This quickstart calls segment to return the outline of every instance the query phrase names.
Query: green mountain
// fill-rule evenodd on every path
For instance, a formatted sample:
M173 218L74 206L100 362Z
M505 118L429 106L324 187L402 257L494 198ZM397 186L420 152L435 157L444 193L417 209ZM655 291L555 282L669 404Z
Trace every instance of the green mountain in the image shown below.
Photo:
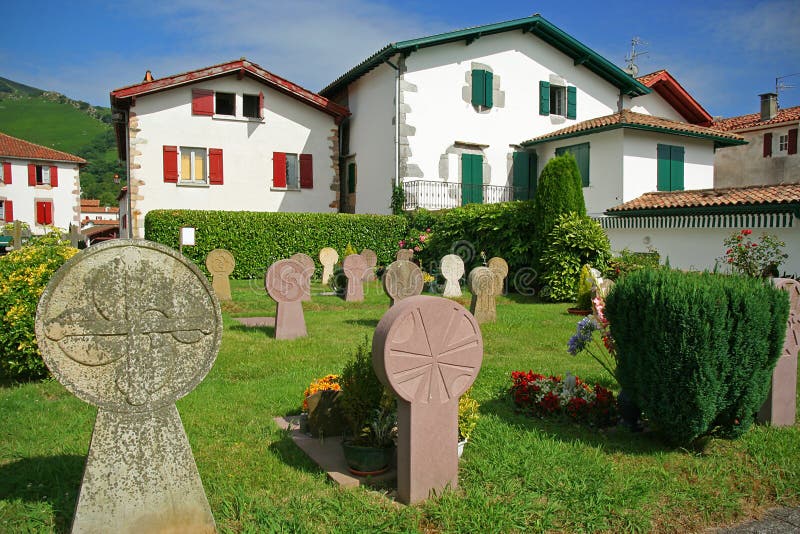
M124 176L124 165L118 162L110 109L92 106L88 103L71 99L59 93L31 87L0 77L0 132L82 157L88 162L80 171L82 198L93 198L101 200L101 205L116 206L120 185L114 182L113 175Z

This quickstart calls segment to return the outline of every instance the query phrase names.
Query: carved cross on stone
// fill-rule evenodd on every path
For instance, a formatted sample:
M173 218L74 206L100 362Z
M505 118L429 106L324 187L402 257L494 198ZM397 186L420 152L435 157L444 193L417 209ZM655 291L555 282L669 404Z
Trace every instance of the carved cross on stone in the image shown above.
M235 267L235 260L233 254L227 250L223 249L215 249L208 253L206 260L206 266L212 276L212 286L217 296L221 300L228 301L232 300L229 277L232 273Z
M495 273L496 277L496 283L495 296L504 294L505 284L505 280L509 271L508 263L502 258L498 257L492 257L487 263L487 267Z
M73 523L72 532L138 532L146 525L149 530L168 531L179 525L187 531L214 532L214 521L174 402L192 391L211 369L221 341L222 323L219 304L204 275L194 265L168 247L140 240L113 240L84 250L62 266L51 279L40 300L36 318L36 336L44 361L55 377L74 395L99 407Z
M343 270L347 280L347 287L345 297L345 301L352 302L359 302L364 300L363 283L364 274L368 268L366 262L362 256L358 254L351 254L344 259L343 264Z
M331 276L333 276L333 270L335 265L339 258L338 252L334 249L326 246L325 248L321 249L319 255L319 259L323 267L322 280L322 284L327 284L330 280Z
M470 309L479 323L495 322L497 317L495 296L498 288L497 279L497 274L487 267L477 267L469 273L469 284L472 295L471 305Z
M364 276L364 281L369 282L377 280L375 273L375 268L377 264L377 255L373 250L365 248L361 251L360 255L365 259L368 268Z
M304 284L306 288L306 291L301 300L304 301L311 301L311 279L314 274L316 266L312 258L306 254L302 253L296 253L289 258L298 262L303 266Z
M422 272L420 268L411 261L403 260L397 260L388 266L383 275L383 283L384 289L390 298L390 307L398 301L413 296L418 295L422 292L424 284Z
M482 361L483 345L481 331L474 317L460 304L440 297L414 296L400 301L383 316L376 329L372 347L373 366L379 379L398 396L398 451L397 470L398 500L407 504L419 502L448 487L456 488L458 483L458 399L476 379Z
M441 272L446 281L443 293L443 297L460 297L462 294L460 283L460 278L465 274L465 269L463 261L461 257L455 254L450 254L443 257L441 261Z
M272 263L265 276L265 288L271 298L277 302L276 310L275 333L276 339L293 339L307 336L307 332L301 300L307 292L306 282L307 278L303 265L295 260L287 259Z

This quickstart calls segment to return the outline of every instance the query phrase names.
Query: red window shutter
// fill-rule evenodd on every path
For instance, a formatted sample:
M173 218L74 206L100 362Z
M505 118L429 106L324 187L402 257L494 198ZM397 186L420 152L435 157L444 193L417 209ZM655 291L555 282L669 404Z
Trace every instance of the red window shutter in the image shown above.
M286 157L285 153L275 152L273 154L273 187L280 188L286 188Z
M58 170L57 166L50 166L50 183L51 187L57 187L58 185Z
M53 207L52 202L46 202L44 203L45 213L45 224L50 225L54 224L53 223Z
M259 106L258 117L262 119L264 118L264 114L263 110L264 106L264 96L263 92L259 92Z
M7 185L11 185L12 183L11 164L8 162L4 162L3 165L3 169L4 183Z
M223 185L223 149L211 148L209 150L209 183L213 185Z
M44 207L44 202L36 202L36 220L37 224L45 224L44 221L45 216Z
M798 129L797 128L793 129L790 129L788 133L788 154L792 155L797 153L798 135Z
M300 188L313 188L313 162L311 154L300 154L299 158L300 172Z
M36 165L34 164L28 164L28 185L32 187L36 187Z
M765 133L763 139L763 157L770 157L772 154L772 133Z
M13 203L11 200L7 200L4 202L5 214L5 222L13 222L14 218L13 213Z
M163 163L164 183L177 183L178 177L178 150L176 146L163 146Z
M201 115L210 116L214 114L214 93L212 90L192 89L192 115Z

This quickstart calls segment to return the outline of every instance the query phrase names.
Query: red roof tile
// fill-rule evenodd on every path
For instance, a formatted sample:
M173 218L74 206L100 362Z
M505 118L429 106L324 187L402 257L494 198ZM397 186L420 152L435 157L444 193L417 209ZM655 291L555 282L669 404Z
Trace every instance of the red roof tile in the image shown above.
M668 71L663 69L637 78L638 81L649 88L653 89L679 113L689 123L704 126L710 126L713 120L711 116L680 84Z
M651 82L657 79L665 73L668 72L664 69L661 69L652 73L641 76L636 78L639 82L646 86L650 87Z
M619 127L626 127L658 130L674 134L709 138L729 144L743 144L745 139L738 135L713 129L645 114L638 113L624 108L621 112L580 122L562 129L531 139L522 143L524 145L531 145L558 138L575 136L587 134L600 129L611 129Z
M77 156L40 145L29 142L24 140L0 133L0 156L10 157L24 159L60 162L72 162L80 164L86 164L85 160Z
M745 206L788 204L795 204L800 203L800 183L787 184L751 186L743 187L647 193L635 199L609 209L605 212L611 214L641 210L714 207Z
M762 121L760 113L755 113L724 119L714 122L713 128L726 131L735 131L788 122L796 122L800 121L800 106L797 106L784 109L779 109L775 117L766 121Z

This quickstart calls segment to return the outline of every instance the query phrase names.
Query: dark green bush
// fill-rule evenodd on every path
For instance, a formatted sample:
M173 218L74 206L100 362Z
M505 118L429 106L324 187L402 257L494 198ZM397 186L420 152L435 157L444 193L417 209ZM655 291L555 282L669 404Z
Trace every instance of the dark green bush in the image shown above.
M744 277L680 272L666 269L644 269L630 273L618 282L606 300L606 313L617 349L617 378L623 389L642 409L650 424L671 444L688 445L698 438L710 435L736 437L749 428L769 389L771 374L782 349L788 313L788 298L786 293L773 287L769 281Z
M585 217L586 212L581 175L574 156L568 152L563 155L552 158L544 167L539 177L535 198L536 207L533 213L533 226L538 229L540 239L545 241L536 243L536 255L545 250L547 237L555 226L559 216L568 213L575 213Z
M350 243L359 250L370 248L376 252L379 264L387 264L394 260L398 243L406 233L406 219L401 216L339 214L335 213L282 213L170 210L157 210L147 213L145 220L145 238L177 249L179 245L179 228L185 226L196 228L196 246L183 248L184 254L206 272L205 259L208 253L215 248L227 249L234 255L236 266L231 277L238 279L260 278L271 263L298 253L308 254L318 263L319 249L326 247L336 248L342 260L346 245Z
M0 315L3 319L3 324L0 330L0 377L16 380L29 380L42 378L48 376L48 371L42 359L35 336L34 325L36 310L39 298L54 272L68 259L79 251L60 239L60 235L55 232L42 237L31 239L28 245L16 250L0 258Z
M420 256L423 269L427 272L437 272L442 257L448 254L459 254L464 261L467 274L473 267L484 264L480 252L484 252L487 259L496 256L504 258L509 264L509 281L513 284L515 279L519 285L531 282L524 279L533 262L532 249L536 236L535 227L532 223L534 201L513 202L490 204L473 204L437 213L433 218L428 211L414 220L414 226L420 228L432 227L432 236Z
M542 293L543 298L559 302L576 300L581 268L585 263L603 272L610 257L610 243L602 227L595 221L585 216L580 216L574 213L561 214L546 241L547 245L540 260L544 285Z

